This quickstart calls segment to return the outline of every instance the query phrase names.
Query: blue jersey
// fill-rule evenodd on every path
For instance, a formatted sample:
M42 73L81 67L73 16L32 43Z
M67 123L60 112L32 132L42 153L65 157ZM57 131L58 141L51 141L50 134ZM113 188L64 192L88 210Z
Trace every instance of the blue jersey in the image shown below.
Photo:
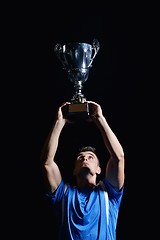
M58 239L61 240L116 240L116 228L118 216L119 209L123 193L123 187L119 192L115 191L113 187L109 184L107 180L99 182L95 188L89 190L84 189L79 191L77 187L73 186L67 184L62 180L59 186L54 193L48 193L48 195L51 199L51 204L53 204L55 210L58 229Z

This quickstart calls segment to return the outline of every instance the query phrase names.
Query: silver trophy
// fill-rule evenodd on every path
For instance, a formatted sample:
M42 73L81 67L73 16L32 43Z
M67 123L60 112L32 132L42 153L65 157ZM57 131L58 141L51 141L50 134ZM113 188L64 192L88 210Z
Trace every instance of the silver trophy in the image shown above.
M73 85L75 92L75 93L71 100L71 104L67 105L67 109L65 109L65 113L67 118L71 118L71 119L75 118L77 119L86 118L89 114L89 107L87 103L86 102L86 98L82 92L83 86L83 85L86 81L88 79L90 67L92 67L92 64L93 60L98 52L100 47L98 40L94 39L92 45L87 43L82 43L78 42L70 43L63 45L59 43L55 45L54 50L58 58L61 62L63 66L63 69L67 71L68 77L68 78Z

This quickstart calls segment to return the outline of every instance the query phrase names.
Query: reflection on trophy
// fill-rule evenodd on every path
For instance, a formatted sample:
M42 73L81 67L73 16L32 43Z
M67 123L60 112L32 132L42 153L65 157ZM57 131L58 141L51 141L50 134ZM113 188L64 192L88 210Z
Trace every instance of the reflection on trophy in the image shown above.
M89 107L87 103L86 102L86 98L82 92L83 86L83 85L86 81L88 78L89 74L89 70L92 65L93 60L99 50L100 46L99 42L95 39L94 38L92 45L87 43L81 43L77 42L73 43L69 43L65 45L62 45L59 43L55 45L54 49L57 56L61 62L63 66L63 69L67 71L68 75L68 79L73 83L73 88L74 86L75 93L71 100L71 104L67 105L67 108L64 109L64 113L68 119L77 119L75 120L86 118L89 114Z

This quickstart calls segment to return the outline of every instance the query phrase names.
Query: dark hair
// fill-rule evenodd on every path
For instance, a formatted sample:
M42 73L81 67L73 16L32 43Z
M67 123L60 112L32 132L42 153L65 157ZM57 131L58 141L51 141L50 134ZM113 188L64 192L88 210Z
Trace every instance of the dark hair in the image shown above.
M95 155L96 153L96 148L91 146L82 146L84 147L80 147L78 150L78 154L81 152L90 151L94 153Z

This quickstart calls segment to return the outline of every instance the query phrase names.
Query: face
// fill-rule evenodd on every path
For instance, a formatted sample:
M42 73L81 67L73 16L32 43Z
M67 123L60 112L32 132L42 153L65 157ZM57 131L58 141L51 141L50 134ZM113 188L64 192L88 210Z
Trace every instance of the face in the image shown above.
M91 151L84 151L86 152L81 152L79 153L75 162L75 167L74 171L75 175L76 175L82 172L88 172L93 175L98 174L100 174L101 170L101 169L99 165L99 161L96 155Z

